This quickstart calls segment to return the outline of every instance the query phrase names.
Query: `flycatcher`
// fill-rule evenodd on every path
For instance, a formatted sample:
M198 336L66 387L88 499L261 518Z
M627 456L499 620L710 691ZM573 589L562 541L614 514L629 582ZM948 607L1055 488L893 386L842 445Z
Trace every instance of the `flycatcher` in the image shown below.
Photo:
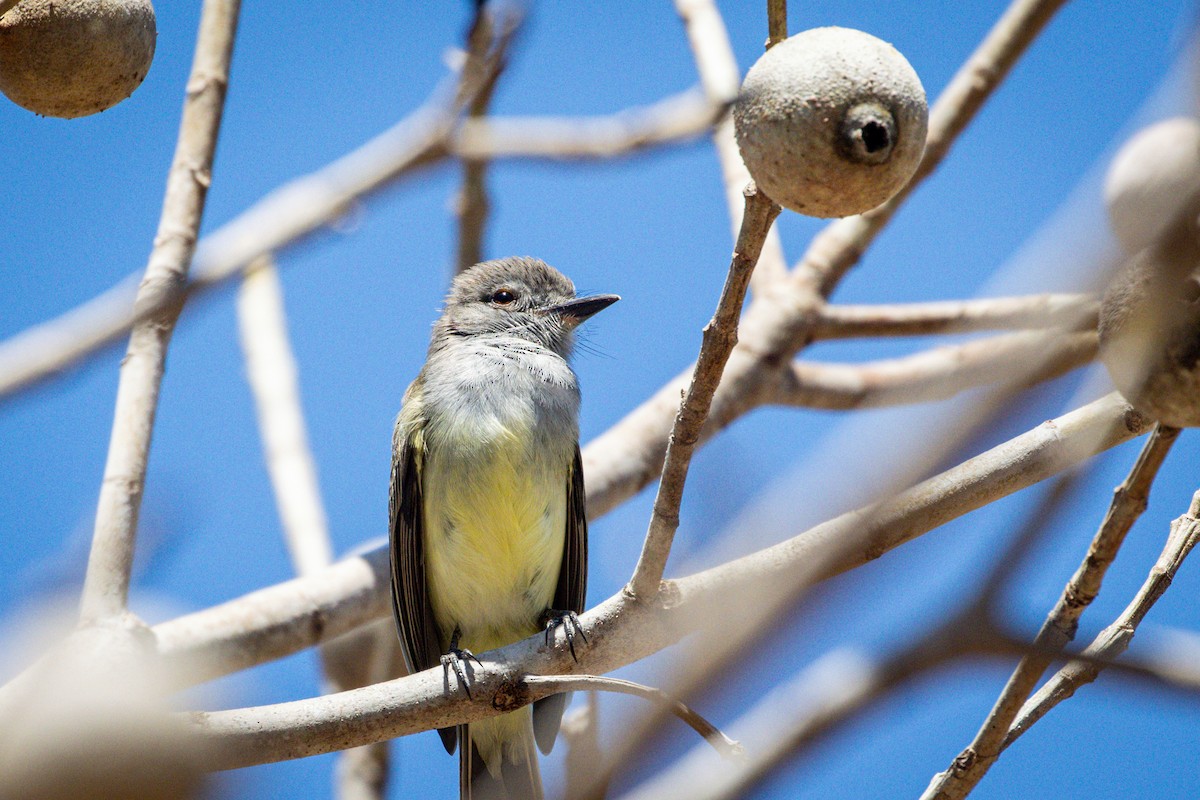
M455 278L441 316L434 325L427 360L407 392L394 430L390 494L392 598L405 660L411 672L442 664L469 694L468 664L473 652L494 649L562 624L573 653L578 613L585 609L587 543L584 486L578 438L579 387L569 361L574 327L619 299L615 294L576 298L573 283L551 266L533 258L509 258L479 263ZM534 744L548 754L556 736L567 697L558 694L506 715L439 731L448 753L460 748L460 794L462 798L543 798Z

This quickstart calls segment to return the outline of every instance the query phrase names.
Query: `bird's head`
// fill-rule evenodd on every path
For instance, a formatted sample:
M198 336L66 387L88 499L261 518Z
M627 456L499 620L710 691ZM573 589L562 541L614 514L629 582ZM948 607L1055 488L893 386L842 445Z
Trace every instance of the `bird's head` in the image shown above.
M573 283L562 273L540 260L527 257L509 257L476 264L459 275L452 284L443 313L437 324L437 333L455 336L516 336L568 357L573 343L573 331L579 324L618 300L617 295L597 295L577 299Z

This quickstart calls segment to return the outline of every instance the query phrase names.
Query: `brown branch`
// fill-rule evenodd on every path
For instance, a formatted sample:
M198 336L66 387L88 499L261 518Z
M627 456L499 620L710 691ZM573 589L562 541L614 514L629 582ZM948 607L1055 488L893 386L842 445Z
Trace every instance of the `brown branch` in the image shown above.
M1092 541L1084 559L1066 586L1035 637L1032 647L1034 652L1022 658L971 744L958 756L947 770L935 776L923 796L932 800L957 800L969 794L999 757L1004 740L1021 707L1053 660L1074 637L1080 616L1099 592L1105 574L1134 522L1146 508L1151 484L1180 430L1159 425L1147 441L1130 473L1116 490L1107 513Z
M826 305L818 313L813 332L813 340L821 340L885 336L913 336L1006 329L1063 328L1071 331L1096 327L1098 305L1094 297L1087 295L1061 294L1024 296L892 305L854 306Z
M1111 662L1126 650L1142 620L1170 585L1184 560L1200 539L1200 491L1193 496L1188 512L1173 521L1164 549L1138 592L1121 614L1083 650L1083 657ZM1002 745L1005 749L1062 701L1072 696L1078 688L1095 680L1104 664L1094 661L1072 661L1063 667L1022 706Z
M549 688L555 692L592 691L605 691L638 697L662 706L694 730L722 757L738 760L744 755L741 745L729 737L692 708L663 690L626 680L589 675L526 676L524 684L542 689Z
M134 328L120 372L113 426L96 515L92 546L81 601L81 616L84 622L112 618L125 614L138 522L153 427L168 347L180 307L174 299L185 284L203 214L224 103L240 0L206 0L203 6L194 59L188 83L176 149L167 184L158 231L134 305L143 314L141 323Z
M490 208L486 185L487 159L469 159L463 161L463 181L455 203L459 228L456 259L456 272L460 272L470 266L483 260L483 243L484 229ZM493 23L486 4L479 6L467 37L467 52L469 58L482 61L490 48L493 36ZM489 77L469 104L467 114L469 118L478 119L487 115L502 66Z
M1115 393L1040 426L913 487L883 504L850 512L804 532L791 539L705 572L672 581L672 596L698 607L704 597L735 596L740 592L755 595L768 580L782 580L790 587L818 563L820 580L867 563L899 545L971 511L1027 487L1142 433L1148 424ZM297 578L153 627L161 656L173 662L175 672L190 671L190 681L204 680L276 659L337 636L389 614L387 546L346 559L309 578ZM629 641L644 636L651 653L672 643L703 620L695 619L677 631L629 631ZM865 529L870 536L832 562L823 557L829 546ZM629 606L621 592L595 610ZM588 662L581 662L588 672L603 673ZM640 654L644 645L634 642L632 648Z
M714 0L676 0L675 7L683 22L702 85L711 102L729 104L735 99L740 89L741 75L724 22ZM752 181L736 143L732 118L726 114L713 127L712 138L720 166L730 218L732 236L735 240L741 227L744 206L743 190ZM787 265L778 231L773 227L763 244L758 263L751 278L750 289L756 294L762 293L766 287L782 281L787 275Z
M663 575L674 535L679 525L679 511L690 461L700 441L700 431L706 420L713 397L729 357L737 341L738 322L750 278L766 235L781 209L752 186L745 191L746 205L742 226L724 286L712 319L704 328L700 352L692 379L676 417L665 455L661 480L641 555L626 590L634 597L649 599L655 595Z
M781 372L775 385L764 391L767 403L833 410L878 407L943 400L975 387L1002 382L1031 385L1057 377L1092 361L1096 354L1097 338L1094 332L1060 335L1022 332L956 345L941 347L894 359L856 364L843 364L797 361L787 371Z
M769 36L766 45L767 49L787 39L788 35L787 16L787 0L767 0Z

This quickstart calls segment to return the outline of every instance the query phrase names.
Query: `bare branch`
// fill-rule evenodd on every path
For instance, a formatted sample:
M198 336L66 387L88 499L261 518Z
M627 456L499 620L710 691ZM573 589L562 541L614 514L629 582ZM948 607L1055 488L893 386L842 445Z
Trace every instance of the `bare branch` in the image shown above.
M464 159L537 158L570 160L615 158L665 143L680 142L703 134L725 113L726 105L711 103L700 90L694 88L681 93L669 96L649 106L630 109L606 116L590 117L490 117L465 120L450 144L451 153Z
M427 104L389 130L322 169L281 186L198 243L193 260L193 278L133 307L132 283L129 279L81 306L0 342L0 398L51 377L122 336L136 323L178 306L193 294L214 287L238 275L252 259L293 246L343 214L358 201L453 154L468 159L512 157L551 158L607 158L701 134L724 112L695 91L672 96L652 106L591 119L553 118L467 120L455 134L459 111L453 91L443 86Z
M672 541L679 524L679 511L690 461L700 440L700 431L706 420L711 402L729 357L737 341L738 322L749 281L766 235L781 208L752 187L746 190L746 206L742 227L724 286L712 319L704 328L702 344L693 376L674 423L664 461L661 480L642 552L626 590L636 597L653 598L664 572Z
M725 758L738 759L743 756L741 745L731 739L701 715L681 701L660 689L622 679L606 678L593 675L577 675L529 676L525 678L525 684L541 689L550 688L558 692L587 691L605 691L635 696L661 705L698 733L715 750Z
M822 340L882 336L913 336L1004 329L1060 328L1071 330L1095 328L1098 308L1095 298L1088 295L1045 294L1021 297L1010 297L893 305L855 306L828 305L819 310L813 333L814 340Z
M676 0L675 6L684 24L702 85L711 102L728 104L735 99L740 89L741 76L722 16L713 0ZM741 227L744 208L743 190L752 181L735 140L732 117L726 115L714 126L712 137L721 168L731 223L732 237L736 238ZM760 293L766 287L784 279L788 270L778 231L773 227L767 236L750 284L751 292Z
M692 621L656 633L648 629L627 631L629 648L609 669L629 663L672 643L705 620L701 607L741 593L752 597L771 592L770 581L782 580L789 589L808 579L816 564L819 580L862 565L899 545L986 504L1016 492L1142 433L1149 425L1115 393L1049 422L925 481L885 503L844 514L781 543L704 572L670 582L674 602L693 607L685 615L676 604L671 610ZM386 546L339 562L309 578L297 578L153 627L160 653L182 672L193 666L190 680L204 680L281 657L342 634L389 613L389 566ZM831 543L863 529L871 535L851 552L840 553L836 562L826 558ZM609 620L604 609L624 608L628 598L620 592L585 618ZM581 669L598 674L608 671L581 659ZM632 603L631 608L653 608L653 604ZM640 624L622 620L619 630ZM586 629L591 642L593 628Z
M787 602L789 589L797 580L804 584L815 560L821 578L858 566L936 526L1069 467L1142 431L1146 424L1117 396L1113 394L1005 443L870 509L870 521L854 511L780 544L683 579L669 581L653 601L636 600L621 591L580 617L590 645L578 654L578 663L565 649L547 648L540 634L480 656L483 664L472 666L472 700L462 693L446 691L446 677L440 668L356 690L278 705L192 715L197 728L216 748L210 754L210 767L224 769L333 751L435 727L446 727L517 708L550 692L522 683L527 675L578 672L603 674L652 654L722 617L721 610L773 596ZM297 591L315 590L320 575L255 593L258 597L298 605ZM837 547L837 541L865 529L861 547L850 551ZM318 637L311 629L295 634L294 647L313 643ZM187 627L203 629L207 612L198 612ZM373 553L382 577L387 574L386 554ZM385 607L386 576L379 582L380 605ZM331 608L328 623L335 624L336 610ZM227 639L223 644L234 652L241 652ZM235 639L253 634L237 631Z
M238 315L248 378L255 400L268 470L289 551L298 574L307 575L327 567L332 560L332 546L300 402L296 365L288 339L282 294L277 272L268 256L251 264L243 282L238 301Z
M485 159L463 160L463 181L455 203L459 226L459 230L455 268L458 273L483 259L483 240L484 228L489 210L489 203L485 181L488 165ZM487 5L479 5L467 37L467 56L481 62L492 45L493 23ZM469 118L482 118L487 114L502 65L483 86L470 103L467 110Z
M957 136L1052 15L1066 0L1016 0L961 69L934 106L930 127L931 144L927 146L921 168L905 190L869 214L835 221L814 238L803 258L786 280L757 295L744 316L739 331L740 344L731 354L701 437L706 438L761 402L764 388L777 379L774 371L810 342L816 315L845 273L856 263L920 179L934 170ZM692 372L689 367L591 444L584 455L592 513L603 513L643 488L659 474L680 392L686 389Z
M788 38L787 19L787 0L767 0L769 36L766 46L768 49Z
M956 757L948 769L934 777L923 796L932 800L948 800L965 797L976 786L999 756L1005 736L1023 704L1055 657L1074 637L1080 616L1098 593L1105 574L1133 523L1146 508L1151 483L1180 430L1159 425L1145 444L1131 472L1116 490L1107 513L1092 541L1084 559L1066 586L1035 637L1032 647L1034 652L1022 658L971 744Z
M1121 614L1090 643L1081 655L1089 658L1112 661L1126 650L1142 620L1170 585L1182 563L1200 538L1200 491L1193 496L1188 512L1173 522L1164 549L1138 592ZM1073 661L1062 668L1022 706L1003 743L1003 748L1007 748L1055 706L1072 695L1080 687L1095 680L1104 666L1097 662Z
M1094 332L1064 335L1023 332L955 345L936 348L900 358L857 364L843 364L797 361L788 371L780 373L776 385L767 390L767 402L828 410L878 407L942 400L974 387L1003 382L1031 385L1054 378L1090 362L1096 356L1097 340Z
M826 297L854 264L915 188L941 164L954 142L1043 28L1067 0L1014 0L971 56L957 72L931 109L925 151L918 169L906 187L882 205L865 214L833 222L814 238L801 263L794 272L794 277Z
M240 0L206 0L203 6L194 59L188 82L176 151L169 174L157 236L134 305L145 315L133 331L121 368L113 426L96 515L94 535L81 602L81 618L86 621L115 617L125 613L139 515L152 433L167 350L180 307L172 300L186 282L203 212L223 110Z

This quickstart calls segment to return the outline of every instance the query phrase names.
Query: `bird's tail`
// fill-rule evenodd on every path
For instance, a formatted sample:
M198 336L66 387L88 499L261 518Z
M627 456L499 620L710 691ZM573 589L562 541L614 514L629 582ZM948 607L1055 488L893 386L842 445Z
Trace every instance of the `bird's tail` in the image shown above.
M502 716L458 727L460 768L460 800L544 800L529 707Z

